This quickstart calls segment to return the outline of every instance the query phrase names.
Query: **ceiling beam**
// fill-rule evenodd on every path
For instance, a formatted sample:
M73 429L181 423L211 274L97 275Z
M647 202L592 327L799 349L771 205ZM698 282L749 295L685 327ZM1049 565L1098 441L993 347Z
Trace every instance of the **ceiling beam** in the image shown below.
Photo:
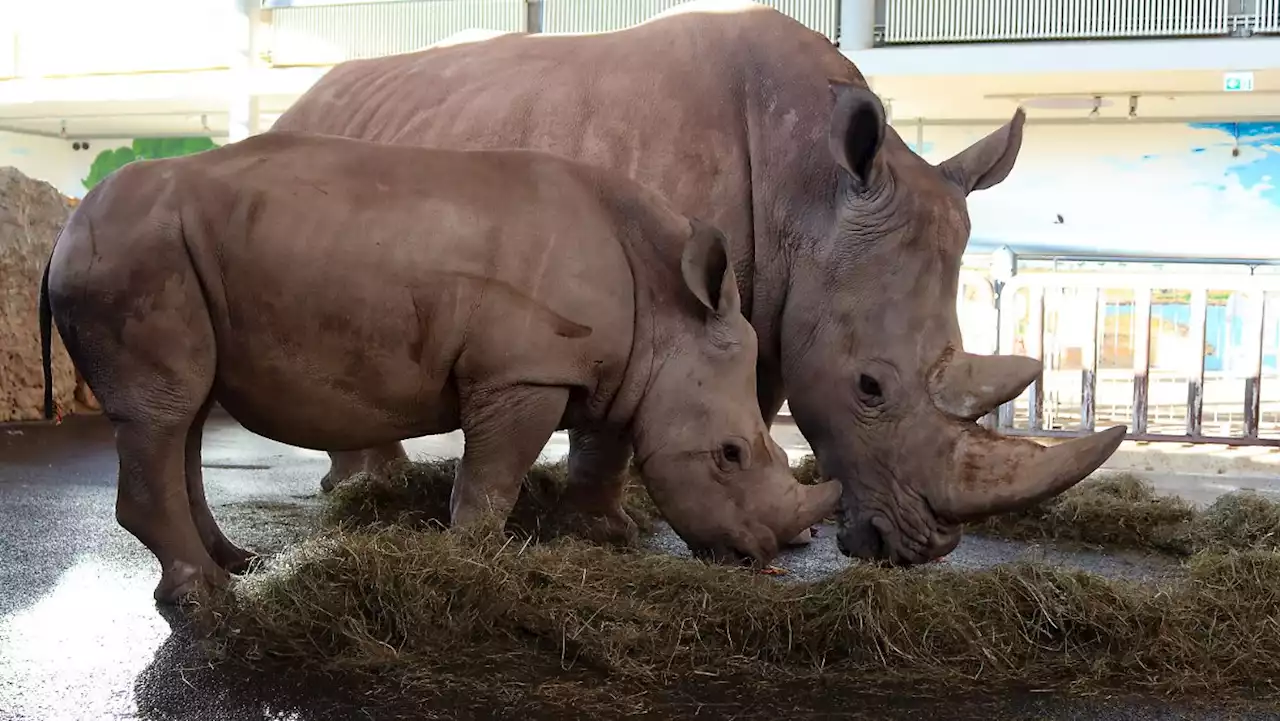
M69 136L65 137L60 133L54 132L30 129L0 124L0 132L4 132L21 135L59 139L72 140Z

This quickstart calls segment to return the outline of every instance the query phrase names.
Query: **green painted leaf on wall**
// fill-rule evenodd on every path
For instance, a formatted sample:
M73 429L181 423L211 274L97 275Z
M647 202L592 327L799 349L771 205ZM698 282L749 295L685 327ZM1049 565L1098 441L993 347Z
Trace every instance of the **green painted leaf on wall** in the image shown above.
M89 177L81 180L86 189L90 189L113 171L137 159L134 152L129 146L101 151L91 165Z
M216 144L208 137L188 137L186 138L137 138L128 146L105 150L98 154L91 166L89 176L81 180L86 189L91 189L113 172L121 167L137 160L184 156L216 148Z
M133 141L132 148L139 158L153 158L176 157L200 152L217 147L208 137L192 137L190 138L138 138Z

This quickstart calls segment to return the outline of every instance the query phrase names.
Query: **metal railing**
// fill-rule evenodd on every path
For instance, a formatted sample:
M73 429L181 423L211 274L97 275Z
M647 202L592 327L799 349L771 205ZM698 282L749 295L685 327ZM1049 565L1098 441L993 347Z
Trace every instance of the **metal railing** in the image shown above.
M1280 34L1280 0L1256 0L1255 16L1252 31L1259 34Z
M610 31L635 25L671 8L684 4L688 0L631 0L623 2L602 2L598 0L541 0L541 33L578 33ZM790 16L835 42L838 38L841 0L757 0Z
M847 3L877 2L882 26L878 44L962 43L1011 41L1226 36L1234 31L1280 32L1279 0L1258 0L1251 12L1233 8L1233 0L758 0L785 13L832 40L839 43L842 11ZM335 57L364 57L421 47L465 27L552 33L583 33L608 31L635 25L689 0L377 0L358 4L277 6L272 12L276 33L271 55L276 64L321 64Z
M842 34L841 18L851 3L876 2L880 45L1208 36L1280 32L1280 0L1251 0L1238 8L1236 0L760 0L838 43ZM326 65L349 59L392 54L421 48L464 29L565 33L601 32L635 25L688 0L262 0L268 25L265 43L273 65ZM100 23L85 22L70 31L44 13L38 21L25 20L0 30L0 77L88 74L225 67L232 53L230 29L237 26L233 4L219 0L186 0L182 12L155 10L141 0L127 1L146 10L111 10ZM102 26L117 36L146 34L148 43L100 43ZM85 52L67 53L66 47L77 47Z
M425 47L460 31L471 28L505 31L524 31L528 29L528 9L525 0L422 0L407 2L372 2L332 6L303 6L275 9L271 23L270 58L274 65L330 64L346 60L409 52Z
M1229 28L1230 0L1065 0L885 0L884 43L889 44L922 43L958 43L996 41L1199 36L1226 35Z
M993 419L996 429L1009 435L1080 436L1104 425L1128 424L1132 440L1280 446L1280 321L1280 275L1045 272L1015 275L998 294L1004 309L998 334L1000 351L1044 359L1045 373L1019 398L1001 407ZM1210 357L1221 368L1207 368Z

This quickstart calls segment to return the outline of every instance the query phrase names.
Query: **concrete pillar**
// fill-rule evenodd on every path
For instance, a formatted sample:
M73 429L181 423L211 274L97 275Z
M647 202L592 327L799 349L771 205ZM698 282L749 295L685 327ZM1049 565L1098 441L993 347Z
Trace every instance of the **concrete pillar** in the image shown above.
M260 133L260 117L259 98L246 92L238 94L231 100L228 130L228 142L235 142Z
M874 45L874 33L876 21L876 5L882 0L840 0L840 50L844 52L871 49Z
M262 67L259 60L261 31L261 0L226 0L231 6L234 17L231 45L231 72L228 142L235 142L261 132L259 98L251 92L255 71Z

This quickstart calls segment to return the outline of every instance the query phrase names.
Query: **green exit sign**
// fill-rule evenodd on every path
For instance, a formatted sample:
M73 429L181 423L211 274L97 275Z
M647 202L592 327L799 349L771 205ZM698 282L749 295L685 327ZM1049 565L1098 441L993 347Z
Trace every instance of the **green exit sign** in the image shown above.
M1223 90L1226 92L1251 92L1254 88L1254 80L1252 72L1230 72L1223 75Z

